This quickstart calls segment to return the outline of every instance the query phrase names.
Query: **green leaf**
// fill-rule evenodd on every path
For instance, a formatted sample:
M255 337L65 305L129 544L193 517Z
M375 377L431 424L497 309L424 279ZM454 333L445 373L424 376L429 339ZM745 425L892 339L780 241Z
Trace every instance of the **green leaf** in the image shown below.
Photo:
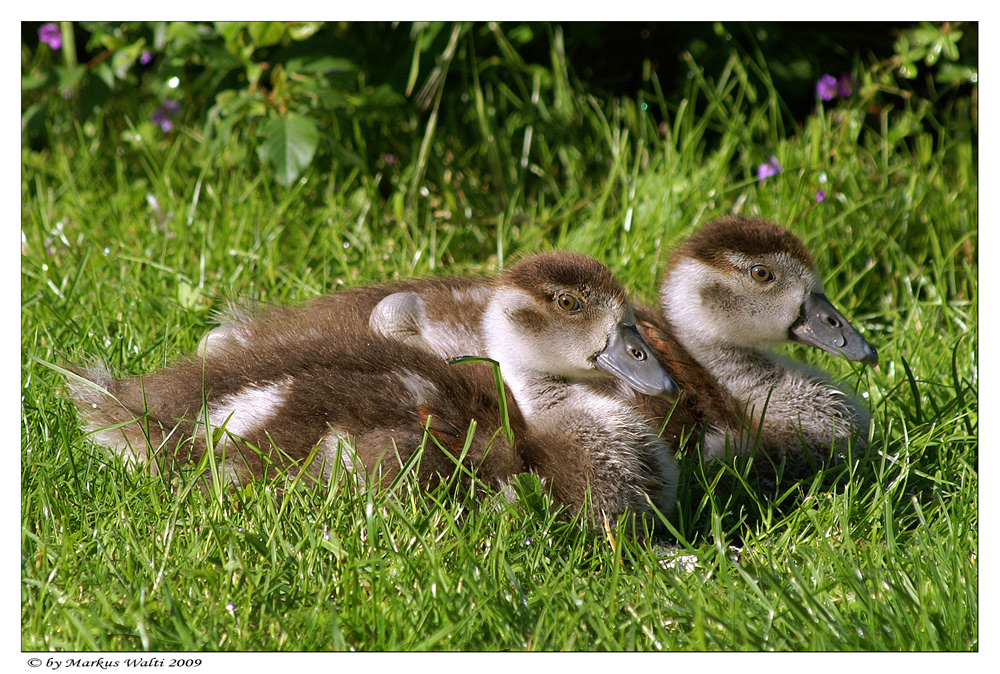
M314 94L323 105L324 107L332 109L337 108L345 108L352 104L350 100L338 91L322 87L308 87L303 89Z
M947 63L942 65L935 74L935 80L939 82L950 84L959 84L969 82L974 82L977 78L977 73L976 69Z
M525 45L535 38L531 27L527 24L523 24L516 27L509 32L507 36L510 42L520 45Z
M914 79L917 75L917 67L912 61L905 57L901 57L898 69L899 74L906 79Z
M44 87L50 82L50 74L48 73L36 72L32 74L21 77L21 85L22 91L28 91Z
M314 122L310 119L294 113L288 113L282 117L276 117L265 124L260 133L264 141L257 151L259 156L270 164L277 182L283 186L288 187L298 178L311 162L319 141L319 132Z
M959 57L959 53L957 44L962 36L962 31L958 30L954 30L944 36L942 43L943 52L946 58L952 61L956 61Z
M47 114L46 104L43 101L30 106L22 113L21 120L21 128L22 146L27 135L42 133L44 131Z
M230 116L238 115L252 117L263 117L267 111L266 104L254 94L243 90L225 90L216 95L216 104L225 115Z
M69 68L59 67L55 68L59 80L58 87L59 91L73 90L79 86L87 71L86 67L82 65L77 65Z
M395 107L405 103L405 99L388 84L381 84L369 93L365 98L363 104L366 108L375 109L382 109Z
M98 79L106 85L109 90L114 89L116 82L115 74L109 64L106 62L97 65L90 70L90 72L94 79Z
M354 63L347 59L326 55L315 57L300 57L289 60L286 67L289 72L302 73L314 73L325 74L329 72L340 73L357 71L358 67Z
M249 27L249 33L252 40L257 47L262 47L271 46L280 43L286 33L285 24L281 22L252 22Z
M170 43L174 50L182 50L195 47L202 41L197 26L187 22L172 22L167 26L165 41ZM226 36L221 26L218 30L225 40ZM239 25L235 26L238 30Z
M324 22L302 22L290 24L287 28L287 34L294 40L299 41L306 40L318 31L322 26Z
M193 286L185 281L180 281L177 290L177 295L178 303L184 308L188 310L192 310L199 307L201 300L201 290L197 286Z
M937 61L940 55L941 49L941 41L935 41L928 50L924 58L924 63L929 66L933 66Z
M143 41L140 41L135 44L128 47L117 50L111 58L111 63L114 74L118 79L124 79L130 70L134 65L139 56Z
M235 51L240 46L238 38L242 29L248 25L247 22L216 22L215 26L219 33L230 48Z
M104 33L95 34L94 37L101 47L110 51L116 51L124 47L126 43L120 36L113 32L102 32Z

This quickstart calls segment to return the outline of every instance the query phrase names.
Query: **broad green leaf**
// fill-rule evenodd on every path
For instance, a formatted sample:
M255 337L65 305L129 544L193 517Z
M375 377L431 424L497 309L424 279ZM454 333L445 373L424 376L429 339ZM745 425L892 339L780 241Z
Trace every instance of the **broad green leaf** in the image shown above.
M170 43L175 50L181 50L198 44L201 40L201 36L196 26L188 22L171 22L168 26L166 32L166 41ZM221 26L218 29L225 39L226 36Z
M265 124L260 133L265 140L258 149L259 156L270 164L277 182L283 186L288 187L298 178L311 162L319 141L319 131L312 120L295 113L288 113L284 116L274 118Z
M86 66L82 65L78 65L68 68L60 67L56 67L55 70L59 78L58 87L60 91L73 90L79 85L86 74Z
M178 303L186 309L191 310L198 308L201 302L201 290L196 286L191 285L185 281L180 281L177 290L177 295Z
M238 37L241 30L248 25L247 22L216 22L215 26L219 33L223 38L228 46L233 49L238 48Z
M249 27L249 34L254 43L258 47L262 47L271 46L280 43L286 32L285 24L281 22L252 22Z

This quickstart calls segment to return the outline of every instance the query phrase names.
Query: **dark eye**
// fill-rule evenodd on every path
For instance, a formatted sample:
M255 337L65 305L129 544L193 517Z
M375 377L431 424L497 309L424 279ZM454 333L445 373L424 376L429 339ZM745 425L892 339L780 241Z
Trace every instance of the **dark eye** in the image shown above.
M766 265L756 265L751 268L749 273L752 279L761 283L771 282L775 277L772 271Z
M574 296L564 292L557 297L557 303L560 309L570 313L578 312L583 308L579 300Z

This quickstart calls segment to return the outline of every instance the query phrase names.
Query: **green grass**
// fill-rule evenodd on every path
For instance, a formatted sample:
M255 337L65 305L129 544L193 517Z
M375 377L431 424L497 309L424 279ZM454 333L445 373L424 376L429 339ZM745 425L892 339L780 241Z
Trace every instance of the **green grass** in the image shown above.
M521 168L523 134L504 134L504 122L528 104L512 91L489 92L494 108L478 105L478 81L471 84L469 120L485 139L454 160L451 183L433 159L447 154L451 126L442 122L424 164L400 167L394 177L331 163L313 168L292 190L276 188L239 143L210 148L194 131L141 141L100 119L45 153L22 152L21 643L25 650L573 650L978 650L977 156L960 108L940 112L937 133L891 138L857 109L813 117L792 129L759 64L735 57L724 72L695 75L679 109L652 92L643 101L587 99L558 78L541 86L541 107L562 96L558 122L573 131L557 138L540 113L527 168ZM864 368L803 348L788 352L831 371L865 396L877 418L868 452L780 494L765 494L730 470L684 458L680 504L672 519L677 550L625 535L595 535L558 519L534 479L521 480L516 501L420 491L407 480L376 494L346 483L298 482L291 490L263 480L230 492L195 489L195 474L167 480L138 474L87 442L57 373L36 362L83 362L100 357L121 375L148 372L192 351L210 324L210 313L232 294L286 304L342 287L413 275L494 270L513 256L551 247L568 247L604 259L639 301L655 302L657 277L671 248L701 223L735 210L783 222L805 239L825 276L828 294L881 352L878 369ZM754 168L774 153L785 171L759 185ZM426 176L427 195L409 189L419 175ZM493 195L483 183L503 184L505 192ZM665 113L662 136L651 110Z

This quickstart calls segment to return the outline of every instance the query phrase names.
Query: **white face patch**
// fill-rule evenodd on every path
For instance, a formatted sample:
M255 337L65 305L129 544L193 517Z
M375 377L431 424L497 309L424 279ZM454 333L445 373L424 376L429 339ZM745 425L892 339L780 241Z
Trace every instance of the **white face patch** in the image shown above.
M520 342L523 331L511 323L510 314L518 310L529 308L532 304L530 299L520 292L501 288L496 291L494 296L484 312L482 328L481 332L486 339L488 356L501 363L502 368L512 349L516 350L516 344Z
M667 319L674 325L681 340L690 348L699 343L706 342L716 342L724 340L724 329L702 303L700 289L725 282L726 278L722 272L693 259L686 258L679 261L669 272L661 288L661 306Z
M618 320L626 315L626 310L610 311L599 321L591 319L580 320L562 319L558 316L546 315L547 307L542 308L542 325L525 326L517 324L517 314L523 310L539 310L537 301L519 289L499 288L484 313L482 332L486 340L487 355L500 363L505 373L518 372L526 377L553 376L580 378L595 374L592 357L605 348Z
M686 347L698 356L715 353L720 346L766 350L788 341L788 330L799 317L802 303L807 293L821 286L814 270L804 267L801 261L786 252L777 252L754 256L749 256L738 251L728 251L725 255L735 268L724 265L721 269L690 258L679 260L668 275L661 289L661 301L665 315L677 329L678 335ZM749 272L754 265L765 265L773 274L773 280L762 282L754 281Z

